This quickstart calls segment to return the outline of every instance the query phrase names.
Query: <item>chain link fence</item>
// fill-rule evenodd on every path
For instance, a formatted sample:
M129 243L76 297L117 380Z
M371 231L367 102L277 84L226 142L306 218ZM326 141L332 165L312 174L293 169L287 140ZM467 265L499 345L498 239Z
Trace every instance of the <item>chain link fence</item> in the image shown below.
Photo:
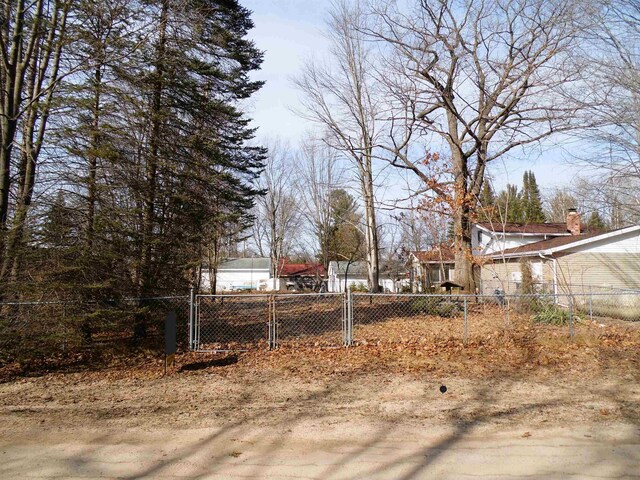
M620 293L507 295L501 292L491 295L423 294L374 294L349 292L348 294L284 294L199 297L193 350L227 350L252 348L262 344L271 348L286 346L301 346L324 347L389 343L419 343L458 340L464 343L478 341L511 331L533 328L567 337L574 337L578 329L584 329L586 322L631 321L640 320L640 294L633 292ZM203 310L203 303L217 305L218 311L210 306Z
M276 330L275 345L282 346L303 345L329 347L340 346L345 343L346 310L345 303L345 295L337 293L327 293L323 294L282 294L273 296Z
M185 343L188 336L187 326L190 307L189 296L171 296L167 297L106 299L97 301L83 301L73 300L0 302L0 364L17 361L42 361L75 353L91 353L100 348L121 348L125 345L145 343L148 348L161 350L162 346L163 319L170 310L176 311L178 322L178 339Z
M498 291L491 295L395 294L343 293L199 295L139 299L131 298L92 301L0 302L0 363L96 350L100 346L126 344L137 337L145 339L149 347L162 351L163 317L173 309L178 314L178 342L194 351L220 351L286 347L334 347L375 343L420 343L454 339L467 343L516 329L535 328L572 338L589 322L640 321L640 292L633 291L515 295Z
M271 315L271 308L270 295L242 294L238 295L197 295L195 302L195 313L190 341L192 349L198 351L219 351L247 349L269 341L269 326Z
M313 294L279 294L197 295L195 301L195 312L191 342L192 349L198 351L222 351L250 349L265 343L271 348L298 345L330 347L339 346L345 344L346 308L345 295L333 293Z

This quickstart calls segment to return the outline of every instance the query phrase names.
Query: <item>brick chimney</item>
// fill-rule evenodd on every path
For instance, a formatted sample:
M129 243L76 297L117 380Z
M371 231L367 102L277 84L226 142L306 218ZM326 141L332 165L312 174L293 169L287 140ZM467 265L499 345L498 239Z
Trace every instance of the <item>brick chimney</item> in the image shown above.
M580 216L575 208L569 208L567 215L567 230L573 235L581 235Z

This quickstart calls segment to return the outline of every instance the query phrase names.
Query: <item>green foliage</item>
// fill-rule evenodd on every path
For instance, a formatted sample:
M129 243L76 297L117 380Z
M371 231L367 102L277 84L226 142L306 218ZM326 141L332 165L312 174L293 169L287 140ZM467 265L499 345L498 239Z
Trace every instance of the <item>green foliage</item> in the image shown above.
M605 230L607 227L605 222L600 215L598 211L593 211L589 217L587 225L588 225L589 229L596 230Z
M326 256L329 260L346 261L354 261L364 259L364 236L358 227L361 222L361 215L358 211L356 200L344 189L336 189L331 192L330 204L331 208L331 222L327 244L328 251ZM325 258L325 254L321 254L319 258Z
M485 222L493 222L497 220L496 209L496 198L493 189L489 180L485 180L484 182L479 200L479 207L480 211L478 216L480 221Z
M569 324L569 312L562 309L555 305L544 305L532 318L532 320L537 323L559 326L564 326Z
M350 284L349 289L351 292L358 293L365 293L369 291L368 286L362 283L352 283L354 284Z
M531 171L526 171L523 176L522 209L523 221L527 223L540 223L545 222L545 215L542 206L542 201L540 191L537 184L534 173Z
M489 186L487 191L483 190L481 199L482 205L494 205L484 214L487 219L486 221L501 222L536 223L541 223L546 221L542 203L541 195L533 172L528 171L523 174L523 186L521 191L517 185L507 184L506 189L500 192L495 200Z
M507 184L506 189L500 192L496 200L497 210L496 214L497 216L493 221L500 222L522 222L524 216L523 209L522 194L518 189L517 185Z

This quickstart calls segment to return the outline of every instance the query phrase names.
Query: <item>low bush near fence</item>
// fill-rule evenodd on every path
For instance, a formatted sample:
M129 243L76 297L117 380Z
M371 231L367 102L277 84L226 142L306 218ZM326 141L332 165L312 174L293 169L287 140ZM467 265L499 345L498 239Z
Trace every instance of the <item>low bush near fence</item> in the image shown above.
M0 366L10 363L31 364L52 364L70 358L81 358L88 361L116 351L118 355L125 355L140 346L161 353L163 345L162 336L163 320L168 311L175 310L179 320L179 339L186 344L189 303L189 297L165 297L150 299L113 299L89 302L71 301L29 302L7 302L0 305Z
M537 323L559 326L564 326L569 325L570 320L570 316L569 312L555 305L546 305L541 307L532 317L532 320Z
M446 318L458 316L463 312L460 303L450 299L442 299L435 297L419 297L412 302L411 307L413 312L426 315L431 315Z

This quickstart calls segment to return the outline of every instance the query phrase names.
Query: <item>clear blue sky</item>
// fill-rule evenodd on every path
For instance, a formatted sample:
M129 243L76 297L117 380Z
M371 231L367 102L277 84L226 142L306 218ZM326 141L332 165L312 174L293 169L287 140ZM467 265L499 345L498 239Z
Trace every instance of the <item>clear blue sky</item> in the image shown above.
M328 10L331 4L330 0L307 1L303 0L243 0L242 4L254 12L252 17L256 27L249 35L266 54L262 70L255 75L256 79L266 80L266 84L251 102L251 115L259 129L258 138L281 137L296 145L305 132L313 130L314 125L299 118L292 110L299 106L299 94L292 84L291 78L299 72L306 57L327 57L328 43L323 34ZM548 146L542 150L535 146L514 154L503 161L498 160L490 167L490 174L495 178L496 188L501 188L507 183L520 184L525 170L532 169L543 191L570 183L577 170L575 166L568 164L565 160L584 147L568 143L560 147Z

